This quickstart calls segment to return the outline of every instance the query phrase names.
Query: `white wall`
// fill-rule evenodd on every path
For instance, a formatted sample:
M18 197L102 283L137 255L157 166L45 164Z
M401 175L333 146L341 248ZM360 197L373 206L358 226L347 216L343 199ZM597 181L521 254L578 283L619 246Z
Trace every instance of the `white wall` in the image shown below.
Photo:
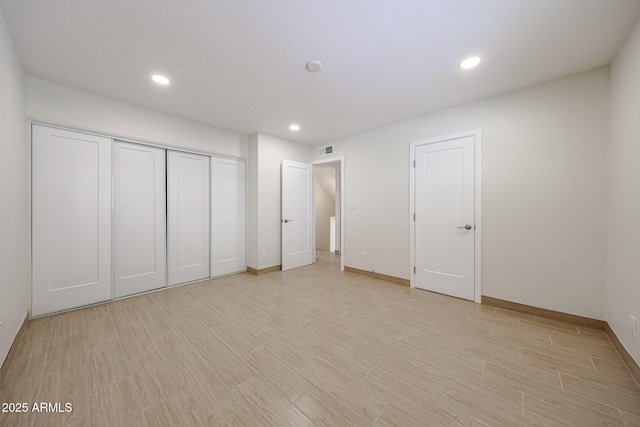
M312 147L307 145L274 137L263 133L259 133L251 136L251 150L255 150L256 161L252 161L254 154L252 154L249 163L250 173L257 177L257 192L252 195L257 197L257 208L249 213L249 223L257 222L257 228L250 228L249 233L254 239L250 238L249 253L256 253L258 260L248 257L248 266L259 270L281 264L281 167L283 159L301 162L309 162L311 155Z
M52 123L71 128L77 128L111 136L158 144L206 153L246 159L248 155L248 136L224 130L200 123L153 111L97 95L31 77L27 77L27 115L32 120Z
M409 143L478 128L482 129L482 205L483 227L482 294L497 298L599 319L604 319L605 245L605 164L604 160L607 135L608 69L601 68L587 72L409 120L332 142L335 155L345 155L345 265L402 278L410 278L409 250ZM367 261L362 261L359 254L367 251Z
M20 61L15 51L2 14L0 9L0 237L0 320L2 327L0 334L0 367L4 361L30 306L29 296L30 280L30 212L29 152L27 138L25 95L25 75Z
M247 163L248 171L248 200L247 207L248 211L247 234L247 266L257 269L259 265L258 226L258 184L259 180L258 169L258 134L249 135L248 150L248 159Z
M630 333L628 316L633 315L637 318L637 326L640 330L640 228L638 224L640 217L640 81L640 26L639 23L611 66L610 81L610 141L608 161L607 242L607 265L606 298L607 321L635 361L640 365L640 334L635 340Z

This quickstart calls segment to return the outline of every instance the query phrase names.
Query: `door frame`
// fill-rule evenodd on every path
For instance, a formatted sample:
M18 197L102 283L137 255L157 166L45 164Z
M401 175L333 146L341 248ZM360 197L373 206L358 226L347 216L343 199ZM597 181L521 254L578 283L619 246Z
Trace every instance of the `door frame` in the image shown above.
M310 163L312 166L330 163L340 163L340 216L341 214L340 223L340 270L344 272L345 223L345 201L345 165L344 156L334 156L326 159L311 161ZM315 238L316 238L315 215L316 206L315 205L315 196L313 199L313 217L314 255L314 264L316 259ZM314 171L313 180L315 189L315 173Z
M482 294L481 289L481 236L482 232L481 211L481 179L482 175L481 170L481 129L476 129L448 135L435 138L417 141L410 143L410 160L409 164L410 178L410 195L409 218L410 240L410 287L415 288L416 272L415 274L416 256L415 221L414 216L416 211L415 188L415 152L417 147L437 143L468 137L474 137L474 213L475 225L474 248L474 302L481 303Z

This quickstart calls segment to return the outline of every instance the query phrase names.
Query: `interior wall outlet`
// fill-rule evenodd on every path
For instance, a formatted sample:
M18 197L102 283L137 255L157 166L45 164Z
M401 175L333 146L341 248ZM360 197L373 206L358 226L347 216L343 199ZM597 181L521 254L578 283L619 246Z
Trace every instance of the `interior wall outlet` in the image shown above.
M267 256L267 252L266 250L262 250L261 253L260 259L262 260L266 260Z
M365 261L367 258L367 253L365 252L361 252L361 260Z
M637 338L637 328L636 317L632 315L630 315L629 320L629 326L631 335L635 338L636 336Z

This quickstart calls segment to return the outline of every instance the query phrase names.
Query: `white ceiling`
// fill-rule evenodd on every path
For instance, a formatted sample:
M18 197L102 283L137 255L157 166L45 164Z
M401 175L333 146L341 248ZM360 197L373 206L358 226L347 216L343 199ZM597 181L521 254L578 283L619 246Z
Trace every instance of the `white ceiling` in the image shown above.
M323 142L484 97L609 64L639 18L640 0L157 0L0 0L12 37L29 75L156 110L242 133L264 132L275 136L308 143ZM482 55L483 63L475 70L459 70L458 63L469 55ZM170 87L160 88L149 80L151 73L163 73L173 81ZM305 71L305 64L311 60L321 60L325 67L316 74ZM287 128L294 121L303 128L295 134Z

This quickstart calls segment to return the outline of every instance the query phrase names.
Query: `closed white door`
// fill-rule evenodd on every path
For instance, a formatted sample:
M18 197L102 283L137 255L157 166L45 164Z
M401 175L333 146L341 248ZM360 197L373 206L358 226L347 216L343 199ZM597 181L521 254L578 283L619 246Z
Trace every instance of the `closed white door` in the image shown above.
M167 151L167 199L168 243L168 285L174 285L209 278L210 269L210 157L206 156L173 151Z
M475 295L475 174L474 135L440 142L415 146L415 261L416 265L415 282L416 287L474 301Z
M245 244L246 192L245 162L236 160L212 157L211 162L211 259L211 277L224 275L246 270Z
M281 226L282 240L282 271L312 264L314 260L313 217L313 166L309 164L283 160L282 171L282 186L281 190L282 206L282 222Z
M32 270L32 316L38 316L111 299L111 139L35 125L32 128Z
M113 190L114 206L114 297L117 298L166 286L166 201L165 150L147 146L116 141L114 145L114 186Z

